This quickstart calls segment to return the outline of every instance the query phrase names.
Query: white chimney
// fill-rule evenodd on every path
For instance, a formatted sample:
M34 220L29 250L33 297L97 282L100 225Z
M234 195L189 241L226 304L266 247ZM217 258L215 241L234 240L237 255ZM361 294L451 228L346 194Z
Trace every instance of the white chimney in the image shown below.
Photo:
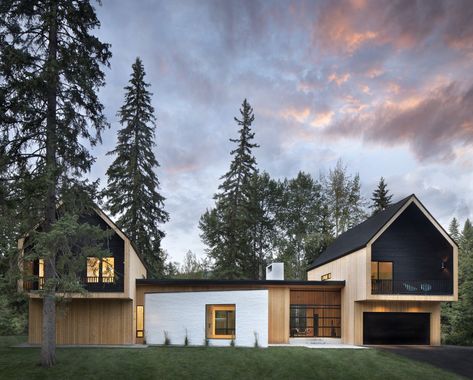
M284 263L279 262L277 263L273 263L267 266L266 269L266 280L284 280Z

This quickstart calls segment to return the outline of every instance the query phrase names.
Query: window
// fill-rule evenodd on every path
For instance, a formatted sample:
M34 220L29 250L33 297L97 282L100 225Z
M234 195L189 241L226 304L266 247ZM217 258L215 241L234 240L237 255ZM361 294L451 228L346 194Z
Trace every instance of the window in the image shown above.
M206 308L207 334L207 338L222 339L233 339L235 336L235 331L236 311L235 305L207 305Z
M44 285L44 259L39 259L38 264L38 287L39 289L43 289Z
M102 261L102 281L108 283L113 283L114 281L114 259L113 257L109 257L107 258L103 258Z
M87 283L98 283L99 281L100 260L100 259L93 257L88 257L87 260Z
M139 305L141 306L136 306L136 337L139 338L143 338L144 336L144 306Z
M321 280L323 281L331 279L331 273L326 273L328 274L325 274L321 276Z
M371 279L374 280L392 280L393 278L393 263L391 262L381 262L373 261L375 262L371 262Z
M105 283L113 283L115 278L114 267L114 257L105 257L101 259L94 257L87 257L87 283L98 283L101 281Z

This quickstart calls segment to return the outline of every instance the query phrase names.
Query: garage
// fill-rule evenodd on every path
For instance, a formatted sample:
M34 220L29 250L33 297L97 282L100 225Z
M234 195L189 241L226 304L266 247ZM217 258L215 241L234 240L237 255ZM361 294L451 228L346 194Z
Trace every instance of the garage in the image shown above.
M410 345L430 345L430 313L413 313L385 312L381 313L377 312L365 312L363 315L363 344Z

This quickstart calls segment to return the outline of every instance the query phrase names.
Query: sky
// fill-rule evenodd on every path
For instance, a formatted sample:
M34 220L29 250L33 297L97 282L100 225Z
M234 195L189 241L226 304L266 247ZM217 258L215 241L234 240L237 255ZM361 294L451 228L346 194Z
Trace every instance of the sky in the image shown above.
M396 200L413 192L445 227L454 215L462 222L473 216L473 2L469 0L384 1L380 0L309 1L104 0L97 11L102 27L96 33L102 41L110 43L113 56L110 69L105 69L107 85L99 92L111 127L103 135L103 144L92 151L97 158L90 175L106 183L105 172L114 158L105 154L114 148L119 125L116 113L123 102L124 92L135 58L141 56L151 88L157 120L155 153L160 165L157 171L170 221L161 227L167 235L161 243L173 261L181 261L188 249L203 257L205 248L199 236L198 219L211 206L222 175L228 170L232 145L229 139L237 137L238 128L233 118L238 115L242 100L246 97L254 109L255 141L261 146L254 151L259 169L268 171L273 178L295 177L301 169L316 177L332 168L340 158L352 174L360 173L363 195L368 199L382 175Z

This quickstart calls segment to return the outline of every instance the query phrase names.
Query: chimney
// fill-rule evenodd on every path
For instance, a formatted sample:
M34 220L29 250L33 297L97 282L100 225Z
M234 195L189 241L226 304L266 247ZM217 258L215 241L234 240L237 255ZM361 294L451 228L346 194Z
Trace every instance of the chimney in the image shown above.
M266 280L284 280L284 263L279 262L277 263L273 263L267 266L266 269Z

